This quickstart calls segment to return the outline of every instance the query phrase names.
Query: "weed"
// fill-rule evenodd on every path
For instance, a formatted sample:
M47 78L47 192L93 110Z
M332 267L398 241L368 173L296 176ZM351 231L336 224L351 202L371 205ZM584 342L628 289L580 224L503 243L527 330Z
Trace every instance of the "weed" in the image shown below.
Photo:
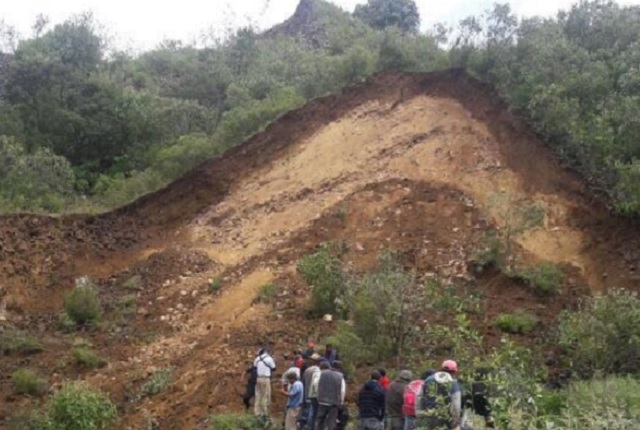
M59 316L58 321L58 328L65 333L72 333L77 330L78 326L74 320L70 318L66 312L62 312Z
M169 387L171 383L173 375L173 368L163 368L153 373L149 379L145 382L141 389L140 398L150 397L158 394L162 392Z
M489 232L485 234L481 247L477 250L473 259L474 269L477 274L481 274L491 267L499 268L503 268L505 263L505 246L503 241L496 232Z
M90 284L75 288L64 296L64 308L67 316L78 325L88 324L96 322L99 318L101 313L101 307L98 295L97 289Z
M139 275L133 275L125 281L122 285L123 288L129 290L134 291L138 291L142 289L142 287L143 281L141 276Z
M39 340L35 337L30 335L29 334L14 327L8 327L1 331L0 332L0 351L5 354L15 353L26 354L34 354L43 351L43 347Z
M327 246L323 246L318 252L305 256L298 262L297 269L305 281L311 288L311 300L309 308L310 313L315 316L321 316L325 314L334 314L337 310L337 301L341 290L344 285L344 280L341 268L340 260L330 253Z
M89 347L81 346L82 347L77 347L72 350L72 354L77 364L84 367L89 368L100 368L105 366L109 363L105 359L97 355L95 351Z
M138 298L135 294L131 294L123 297L118 301L118 307L124 315L130 315L135 312Z
M16 394L24 394L39 397L45 394L47 383L45 380L41 378L34 372L28 369L21 369L14 372L11 376L14 386L14 390Z
M540 264L520 271L515 275L522 279L531 287L536 291L544 295L549 295L557 293L560 290L563 279L563 273L557 266L549 262L544 262Z
M211 417L208 430L254 430L263 427L256 417L251 415L232 415L224 414L222 415L215 415Z
M219 278L212 278L214 279L210 279L208 285L208 290L211 295L218 293L221 290L222 286L222 280Z
M538 319L534 316L522 310L517 310L516 312L509 314L501 314L496 320L496 325L504 332L516 334L526 334L532 332L538 323Z
M269 283L261 287L253 301L255 303L272 304L276 300L279 289L279 286L275 284Z

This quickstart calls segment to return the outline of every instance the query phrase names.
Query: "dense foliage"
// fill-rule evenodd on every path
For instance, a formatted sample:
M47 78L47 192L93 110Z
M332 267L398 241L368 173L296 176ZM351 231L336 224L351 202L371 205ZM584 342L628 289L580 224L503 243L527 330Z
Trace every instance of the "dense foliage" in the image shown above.
M597 189L608 195L619 211L632 214L640 212L640 36L640 7L601 1L583 1L553 18L529 18L518 21L507 5L496 5L483 16L467 18L451 30L441 26L426 35L418 32L420 18L414 1L369 0L351 15L321 0L313 0L315 16L307 28L261 34L244 27L223 40L209 40L198 46L168 40L151 51L135 56L112 49L91 15L80 15L50 29L41 19L30 39L18 40L9 26L0 24L0 47L13 54L0 56L0 143L0 211L34 211L103 210L118 206L161 187L256 132L278 116L312 98L328 94L380 70L430 71L462 66L480 79L493 83L512 109L525 117L567 163L580 171Z

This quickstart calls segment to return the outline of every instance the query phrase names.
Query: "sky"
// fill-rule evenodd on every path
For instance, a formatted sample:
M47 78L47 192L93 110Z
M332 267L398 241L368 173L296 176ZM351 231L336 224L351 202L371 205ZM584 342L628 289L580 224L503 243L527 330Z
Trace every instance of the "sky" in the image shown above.
M285 20L294 13L299 0L182 0L176 1L144 0L0 0L0 20L15 27L22 36L30 36L32 26L39 13L47 17L52 24L60 23L75 13L92 12L97 20L104 26L116 45L122 49L144 50L153 48L164 39L196 40L204 33L224 34L224 30L251 23L265 29ZM481 13L492 5L496 0L416 0L425 29L438 22L452 24L469 15ZM566 9L578 0L511 0L512 9L520 16L542 15L551 16L561 9ZM351 12L357 4L367 2L364 0L328 0ZM618 0L622 4L640 4L640 0Z

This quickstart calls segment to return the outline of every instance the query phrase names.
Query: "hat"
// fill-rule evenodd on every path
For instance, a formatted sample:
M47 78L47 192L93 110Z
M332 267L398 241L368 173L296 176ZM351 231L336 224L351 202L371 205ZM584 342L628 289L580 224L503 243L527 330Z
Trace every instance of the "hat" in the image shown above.
M398 379L400 380L409 381L412 379L413 375L411 371L409 370L402 370L399 374Z
M320 354L316 353L313 353L310 357L312 360L317 361L318 361L323 358Z

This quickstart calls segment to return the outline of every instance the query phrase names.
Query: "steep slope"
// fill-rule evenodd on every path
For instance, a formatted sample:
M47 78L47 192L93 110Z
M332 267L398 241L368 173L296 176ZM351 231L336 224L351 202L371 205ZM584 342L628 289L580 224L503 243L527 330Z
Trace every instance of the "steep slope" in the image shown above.
M106 321L115 321L119 299L132 293L125 285L134 275L142 279L135 293L138 308L121 326L83 334L111 361L108 369L81 375L110 391L119 402L130 428L139 428L149 416L166 428L195 428L212 412L238 408L237 375L258 344L271 340L280 353L303 341L308 334L321 338L333 327L305 321L303 306L307 291L294 272L296 260L323 242L338 241L346 247L344 259L356 270L370 269L381 249L398 249L408 264L422 273L432 273L482 289L487 297L484 312L489 317L518 307L528 309L550 323L565 306L571 306L581 294L608 286L637 286L640 232L637 224L611 216L603 203L590 196L579 178L559 166L542 143L518 119L509 114L491 90L457 70L429 75L381 74L358 86L313 102L286 115L241 145L195 170L168 187L116 212L97 217L49 218L14 216L0 218L0 271L3 317L24 328L40 327L46 350L29 360L46 373L73 340L57 332L54 319L60 311L62 292L72 287L75 276L91 276L98 282L107 308ZM489 227L504 228L508 201L532 202L544 208L544 225L516 238L522 258L532 262L546 260L563 266L571 275L560 298L544 303L530 292L498 277L476 280L466 267ZM175 378L171 390L153 398L132 402L144 380L156 369L172 366ZM277 303L270 307L252 303L260 287L271 281L283 287ZM0 392L11 392L7 375L19 365L19 359L2 362ZM10 410L30 402L12 398L0 408L0 424ZM65 366L51 378L55 384L77 371ZM207 284L216 277L222 281L222 291L212 295ZM491 324L478 320L479 330L495 338ZM507 203L497 197L510 196Z

